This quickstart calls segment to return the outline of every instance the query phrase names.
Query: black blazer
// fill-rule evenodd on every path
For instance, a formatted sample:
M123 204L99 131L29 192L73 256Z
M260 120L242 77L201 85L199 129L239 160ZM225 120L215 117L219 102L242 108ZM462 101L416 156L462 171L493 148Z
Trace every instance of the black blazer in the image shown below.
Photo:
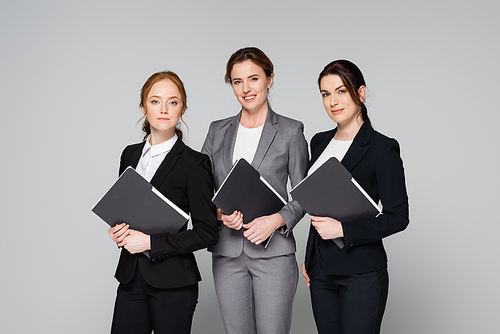
M323 273L330 275L347 275L358 274L378 270L387 265L387 257L383 245L382 238L403 230L408 226L409 218L408 200L405 184L404 170L398 142L394 139L389 138L374 130L368 121L365 121L355 137L349 149L341 162L350 172L354 178L376 202L382 200L383 214L377 217L341 222L343 227L345 248L340 249L332 240L322 240L315 228L311 225L306 250L306 270L312 269L310 263L320 263ZM311 141L311 152L312 156L308 168L315 162L333 138L337 129L316 134ZM319 254L320 259L311 260Z
M115 276L118 281L124 284L130 282L138 266L142 276L147 283L157 288L172 288L186 286L199 282L201 278L193 252L200 249L215 245L218 239L218 231L215 205L211 201L213 194L213 178L210 159L204 154L194 151L183 143L181 139L177 139L172 149L166 156L151 180L151 184L170 200L187 213L191 213L193 229L187 231L187 224L176 234L165 233L151 235L151 244L150 259L143 254L130 254L126 249L122 249ZM129 166L136 167L140 158L145 142L127 146L122 153L120 165L120 174Z

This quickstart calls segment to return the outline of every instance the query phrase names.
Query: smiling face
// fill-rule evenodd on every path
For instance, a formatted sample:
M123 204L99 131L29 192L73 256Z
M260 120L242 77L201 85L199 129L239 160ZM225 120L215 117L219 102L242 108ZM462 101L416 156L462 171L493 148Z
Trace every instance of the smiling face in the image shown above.
M150 124L152 136L159 136L168 139L174 136L176 126L181 116L183 109L183 104L181 100L181 93L175 84L170 80L162 80L157 82L151 87L144 105L141 105L141 110L147 117Z
M342 80L338 75L333 74L322 77L320 84L320 91L322 95L324 107L330 118L340 126L348 126L355 122L359 124L364 123L360 112L361 108L352 98ZM365 87L361 86L358 90L360 101L363 102L365 94Z
M267 113L268 105L267 99L268 95L268 91L272 85L274 76L272 73L270 77L267 77L263 69L252 61L250 60L246 60L235 64L234 65L231 71L231 84L235 95L242 107L242 112L256 113L263 112Z

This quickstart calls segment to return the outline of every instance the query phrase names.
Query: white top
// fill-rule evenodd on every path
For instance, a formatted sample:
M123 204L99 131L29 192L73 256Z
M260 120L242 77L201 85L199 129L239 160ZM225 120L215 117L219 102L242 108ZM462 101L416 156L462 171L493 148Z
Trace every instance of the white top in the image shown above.
M256 152L260 139L264 125L254 128L246 128L239 124L235 144L233 155L233 165L238 159L243 158L250 164L251 164Z
M340 162L347 152L353 141L354 140L344 141L340 141L332 139L320 156L314 163L308 171L308 175L310 175L331 157L336 157Z
M170 151L176 142L179 137L175 134L172 138L162 143L152 146L150 144L150 140L151 134L147 139L144 146L140 159L137 166L136 171L142 176L149 182L150 182L165 157Z

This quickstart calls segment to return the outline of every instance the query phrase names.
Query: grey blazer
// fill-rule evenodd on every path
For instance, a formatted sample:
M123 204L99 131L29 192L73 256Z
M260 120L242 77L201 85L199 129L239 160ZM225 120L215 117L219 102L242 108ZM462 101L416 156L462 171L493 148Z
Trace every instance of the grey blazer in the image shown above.
M288 200L288 195L286 185L289 176L292 187L301 181L304 177L308 161L308 150L306 141L303 134L303 124L298 121L279 115L269 108L255 156L251 164L276 190L284 198ZM208 249L215 254L231 257L238 257L242 251L250 257L259 258L270 257L294 253L296 248L292 230L304 215L306 213L297 201L290 201L279 212L286 224L275 232L267 248L252 243L243 236L243 229L238 231L222 225L220 231L218 244ZM241 112L235 116L212 122L201 152L210 156L214 177L217 190L233 166L233 153Z

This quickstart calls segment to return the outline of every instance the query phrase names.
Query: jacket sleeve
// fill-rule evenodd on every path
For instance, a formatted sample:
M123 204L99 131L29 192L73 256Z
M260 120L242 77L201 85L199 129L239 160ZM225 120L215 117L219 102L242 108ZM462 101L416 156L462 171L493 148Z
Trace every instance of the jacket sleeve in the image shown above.
M208 155L211 161L213 160L212 155L213 142L212 139L212 132L213 123L211 123L209 127L209 128L208 132L201 150L201 153Z
M304 178L309 157L307 143L304 136L303 131L304 126L301 122L296 128L290 142L288 160L288 172L292 188L296 185ZM278 213L280 214L285 222L285 225L277 231L288 236L297 223L301 220L305 213L305 211L297 201L293 200L285 205Z
M187 191L192 224L194 228L173 234L165 233L151 235L151 251L150 255L152 259L160 259L166 257L179 255L193 252L197 250L215 245L218 240L218 231L215 207L211 200L213 193L213 178L210 160L207 156L203 156L198 165L192 168L188 176L187 183Z
M403 162L400 156L400 150L398 142L393 139L389 139L389 145L385 145L376 158L375 166L376 188L383 207L382 214L377 217L341 222L343 227L345 244L347 248L358 246L376 241L405 229L409 223L409 208L405 182Z
M122 152L122 153L120 157L120 163L118 176L120 176L127 167L130 166L130 154L131 146L127 146Z

